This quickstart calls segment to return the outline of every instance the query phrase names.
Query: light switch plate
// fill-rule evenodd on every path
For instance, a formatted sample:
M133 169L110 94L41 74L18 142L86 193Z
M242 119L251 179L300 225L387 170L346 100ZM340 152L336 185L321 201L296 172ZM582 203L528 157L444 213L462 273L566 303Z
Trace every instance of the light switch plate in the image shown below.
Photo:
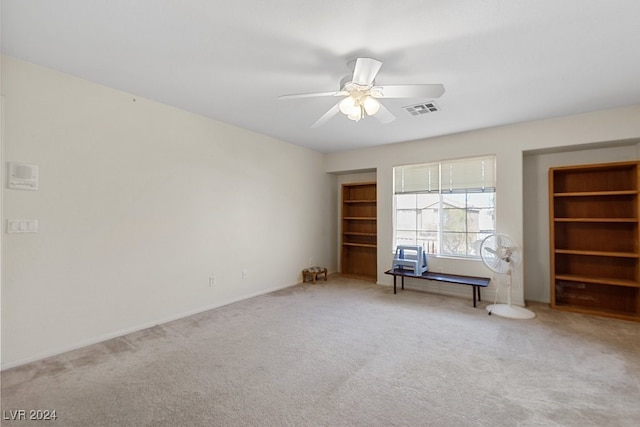
M30 219L8 219L7 222L7 233L34 233L38 231L38 220Z

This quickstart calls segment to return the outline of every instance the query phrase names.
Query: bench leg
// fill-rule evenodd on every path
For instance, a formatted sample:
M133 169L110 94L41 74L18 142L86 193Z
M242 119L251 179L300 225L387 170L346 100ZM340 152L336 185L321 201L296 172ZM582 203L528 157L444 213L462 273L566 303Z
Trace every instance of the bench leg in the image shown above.
M473 303L474 309L476 306L476 293L477 295L477 301L481 301L481 287L479 286L474 285L473 288Z
M393 277L394 285L394 294L398 293L396 291L396 280L397 276L394 275Z

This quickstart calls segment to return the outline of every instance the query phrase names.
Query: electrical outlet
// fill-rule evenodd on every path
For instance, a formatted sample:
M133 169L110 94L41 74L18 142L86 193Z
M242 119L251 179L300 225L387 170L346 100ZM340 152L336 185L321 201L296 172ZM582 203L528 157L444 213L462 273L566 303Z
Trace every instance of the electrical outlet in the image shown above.
M210 277L209 278L209 286L212 287L215 285L216 285L216 276L212 276Z
M242 272L242 279L244 279L242 280L247 279L248 273L246 269L243 269Z

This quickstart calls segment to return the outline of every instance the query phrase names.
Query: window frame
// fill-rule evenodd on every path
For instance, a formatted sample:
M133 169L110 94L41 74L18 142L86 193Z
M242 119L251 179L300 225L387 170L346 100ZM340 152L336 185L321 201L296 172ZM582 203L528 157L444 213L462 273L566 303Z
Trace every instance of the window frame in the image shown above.
M414 244L422 244L429 256L476 260L480 259L476 246L487 236L495 233L497 217L496 155L485 155L452 160L397 166L393 166L393 233L392 244L394 252L398 243L398 232L413 233ZM424 211L433 204L419 208L418 197L422 194L437 195L437 206L435 207L437 218L436 230L426 229L420 219L424 214L418 214L419 210ZM428 173L422 173L423 177L429 176L429 182L424 182L424 189L409 178L409 191L404 191L405 179L404 173L406 170L418 177L421 173L421 167L426 171L433 171L438 166L437 189L433 189L432 176ZM447 209L463 211L462 231L448 230L444 213ZM462 234L463 253L452 253L455 251L444 251L446 235ZM399 229L398 218L400 211L413 211L414 220L413 228ZM412 207L399 207L399 196L414 195L416 201ZM464 194L463 203L447 208L447 195L453 196ZM486 203L470 204L473 194L487 194ZM448 188L443 189L443 164L448 168ZM450 173L457 166L460 171L458 175L464 175L456 183ZM477 211L475 218L477 222L477 230L470 230L470 221L474 221L474 216L469 216L472 211ZM468 172L464 169L465 163L475 168L477 163L481 170ZM425 236L435 233L435 240L419 239L420 232ZM463 185L465 180L473 183L472 187ZM397 181L400 176L403 182L399 185ZM491 227L486 227L488 219ZM487 169L487 161L491 169ZM484 224L486 228L480 228ZM460 180L463 184L461 188Z

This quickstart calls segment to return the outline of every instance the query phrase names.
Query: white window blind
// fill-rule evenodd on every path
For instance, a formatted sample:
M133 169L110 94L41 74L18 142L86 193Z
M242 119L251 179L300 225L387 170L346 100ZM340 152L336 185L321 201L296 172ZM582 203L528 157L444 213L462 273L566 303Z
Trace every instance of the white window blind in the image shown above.
M416 165L399 166L394 168L394 194L401 194L431 192L459 192L463 191L472 192L495 191L495 156L482 157Z
M394 184L395 190L395 194L402 194L424 192L439 192L439 181L440 175L438 162L429 164L411 165L395 167L395 180Z

